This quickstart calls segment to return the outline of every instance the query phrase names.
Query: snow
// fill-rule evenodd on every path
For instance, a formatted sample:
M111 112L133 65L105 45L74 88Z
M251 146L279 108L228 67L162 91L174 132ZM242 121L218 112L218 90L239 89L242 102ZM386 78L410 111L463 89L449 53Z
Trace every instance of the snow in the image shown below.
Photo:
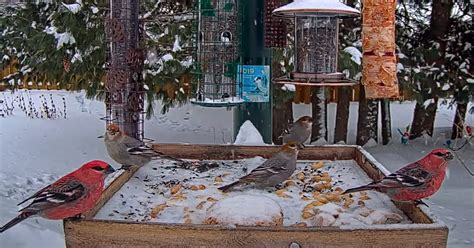
M211 99L207 98L202 101L193 98L189 100L193 103L198 103L196 104L202 103L211 105L216 104L214 105L231 104L237 104L242 103L245 101L239 97L226 97L228 98L215 99Z
M338 0L296 0L288 4L278 8L273 11L273 14L282 15L286 15L291 16L296 13L323 13L339 15L350 15L352 16L361 14L358 10L348 6L342 3Z
M77 93L61 91L29 91L36 106L40 106L39 95L52 93L57 107L62 104L61 98L65 97L67 104L67 119L31 119L15 105L12 116L0 118L0 212L0 224L5 223L16 215L18 208L16 204L39 189L78 167L82 163L94 159L100 159L111 163L115 168L119 167L107 155L101 140L95 137L103 134L105 123L98 118L105 116L104 103L85 99L83 92ZM145 120L145 135L157 142L172 143L180 142L191 143L233 143L232 128L233 113L225 108L206 108L191 104L173 108L165 115L156 114L151 120ZM471 247L474 240L474 196L472 192L474 185L474 178L469 176L456 159L450 163L451 178L445 180L440 191L426 201L431 208L422 207L425 212L430 211L440 219L435 225L441 226L443 220L449 228L448 247ZM405 128L412 119L415 102L391 102L392 124L393 141L387 146L368 147L367 157L374 157L386 167L385 174L398 169L402 166L416 160L435 147L442 147L442 143L448 138L454 116L454 109L440 103L436 114L435 129L435 137L426 144L424 139L413 140L407 145L399 144L399 135L395 128ZM0 236L0 246L24 248L31 247L64 247L62 222L37 218L24 221ZM357 103L352 102L350 106L347 144L354 144L357 124ZM469 145L456 153L472 168L474 161L474 145ZM328 104L328 117L329 139L331 141L335 123L335 114L336 104ZM294 117L312 113L310 105L294 104ZM20 90L12 94L8 91L0 93L0 99L12 99L21 94L26 95L25 91ZM466 124L474 127L474 113L466 115ZM410 228L427 228L427 224L410 224ZM390 229L405 228L405 224L390 224ZM357 225L341 225L341 229L355 229ZM386 229L387 225L370 225L375 229ZM247 189L241 193L250 194L255 189ZM159 110L162 104L156 103L155 109ZM233 179L224 177L227 183ZM474 105L470 102L467 109Z
M429 105L434 103L435 102L433 98L429 99L426 99L428 100L424 101L423 105L425 109L428 108Z
M99 9L97 7L93 6L90 7L93 14L95 14L99 12Z
M235 140L234 144L239 145L260 145L265 144L262 136L255 126L254 126L250 120L246 120L241 126Z
M361 63L362 53L355 47L350 46L345 48L344 49L343 51L350 54L351 56L351 60L355 62L356 64L361 65Z
M182 49L180 45L180 39L178 35L175 35L175 43L174 41L172 51L174 52L181 51Z
M207 221L214 221L222 225L234 225L253 226L257 225L262 226L273 226L282 225L283 219L282 209L277 202L267 197L252 195L236 195L238 196L229 197L215 203L209 209L206 218Z
M45 28L44 32L48 34L54 35L55 39L57 40L57 44L56 48L59 50L61 48L66 44L74 44L77 42L71 33L66 31L67 32L59 33L57 32L57 28L53 26L52 26Z
M372 138L370 138L364 146L364 148L370 147L374 147L378 145L376 140L375 140Z
M296 90L296 89L295 85L291 84L284 84L281 88L282 90L287 91L295 92Z
M76 2L71 4L67 4L63 3L61 4L68 9L70 11L75 14L79 12L81 10L82 6L82 0L76 0Z

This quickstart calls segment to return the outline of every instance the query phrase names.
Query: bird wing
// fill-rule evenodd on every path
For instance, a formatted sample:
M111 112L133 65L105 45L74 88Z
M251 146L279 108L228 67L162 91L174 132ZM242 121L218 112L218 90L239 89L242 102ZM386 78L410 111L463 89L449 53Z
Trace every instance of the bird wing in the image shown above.
M272 157L266 161L261 165L253 170L247 175L241 178L244 182L245 181L247 180L252 181L260 179L265 179L273 175L278 174L289 169L286 166L287 162L286 160L277 158L276 157Z
M125 136L123 140L123 144L128 148L131 149L140 147L144 146L146 147L145 143L144 142L129 136Z
M403 187L418 187L423 185L427 183L431 179L432 175L427 171L422 168L418 165L414 163L414 164L408 166L401 169L396 172L389 175L382 179L380 182L376 183L378 187L386 187L390 188Z
M289 123L287 128L283 130L282 134L277 138L281 138L289 134L290 134L292 128L294 123Z
M27 209L39 211L57 206L69 202L76 200L83 196L86 192L86 188L80 181L68 178L62 180L61 179L53 184L46 187L24 201L19 204L21 204L30 199L34 199L33 202L26 207L19 211Z

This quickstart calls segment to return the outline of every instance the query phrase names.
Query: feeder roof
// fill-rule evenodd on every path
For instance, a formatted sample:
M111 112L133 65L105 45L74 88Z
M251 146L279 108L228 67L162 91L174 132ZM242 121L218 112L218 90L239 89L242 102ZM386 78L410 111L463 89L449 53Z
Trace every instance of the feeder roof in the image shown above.
M278 8L273 11L274 15L283 17L304 16L315 16L319 15L330 16L337 16L341 17L356 16L361 13L356 9L348 6L342 3L338 0L296 0L293 2Z

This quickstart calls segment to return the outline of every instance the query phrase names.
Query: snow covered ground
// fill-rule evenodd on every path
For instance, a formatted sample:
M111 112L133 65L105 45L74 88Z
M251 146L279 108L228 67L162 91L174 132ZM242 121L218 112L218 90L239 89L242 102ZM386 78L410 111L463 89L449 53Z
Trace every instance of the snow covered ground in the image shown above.
M31 96L38 108L40 104L39 96L43 94L49 96L52 92L55 103L62 109L62 97L65 97L67 104L67 118L47 119L32 119L16 107L12 115L0 119L0 223L3 224L16 215L18 208L16 204L24 198L85 162L94 159L102 159L118 167L107 155L101 140L96 138L104 132L104 122L99 119L105 113L103 103L84 99L84 94L58 91L51 92L41 91L32 91ZM232 111L228 111L224 108L205 108L189 104L178 108L173 108L165 115L158 115L146 122L145 132L147 137L160 142L213 143L225 143L232 142ZM442 189L428 201L432 209L450 228L449 247L472 247L474 240L474 179L467 174L456 160L451 165L450 176L445 182ZM435 126L437 131L434 140L418 139L405 146L400 144L398 135L395 131L393 143L387 146L375 146L367 149L390 170L394 170L409 162L417 159L434 147L440 147L449 133L454 111L442 106L437 114ZM58 221L49 221L37 218L26 221L0 235L0 247L64 247L62 224ZM410 123L414 105L411 101L399 104L392 104L392 126L402 128ZM357 120L357 104L351 104L348 143L354 143ZM458 152L459 156L464 159L466 164L474 169L474 147L470 146ZM333 129L335 105L331 104L329 108L329 128ZM298 105L295 109L295 116L308 112L308 106ZM5 92L0 94L0 99L13 99L16 95ZM469 125L474 125L474 115L468 115L466 120ZM219 116L219 121L215 121L215 116Z

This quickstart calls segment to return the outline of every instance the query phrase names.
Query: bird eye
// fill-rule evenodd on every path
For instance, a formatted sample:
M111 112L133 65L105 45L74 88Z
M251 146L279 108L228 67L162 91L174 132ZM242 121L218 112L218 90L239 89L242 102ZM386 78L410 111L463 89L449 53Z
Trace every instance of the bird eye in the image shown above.
M438 152L434 153L434 154L441 157L445 156L446 155L440 152Z
M103 171L104 169L104 168L99 166L95 166L91 168L98 171Z

